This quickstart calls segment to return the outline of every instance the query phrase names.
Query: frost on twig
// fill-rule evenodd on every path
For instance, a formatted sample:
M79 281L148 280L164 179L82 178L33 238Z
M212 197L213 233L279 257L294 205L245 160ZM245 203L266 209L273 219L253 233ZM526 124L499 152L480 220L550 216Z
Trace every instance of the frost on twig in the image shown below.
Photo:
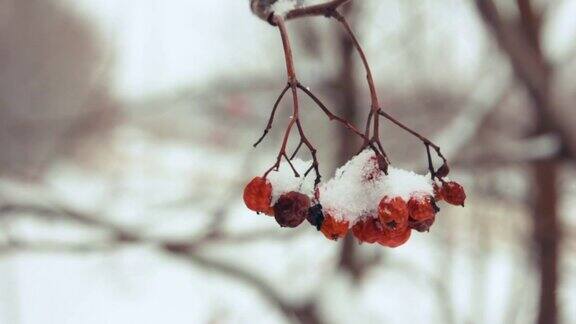
M324 0L251 0L251 6L252 12L260 18L274 25L273 16L278 16L282 17L286 20L310 16L330 16L337 8L352 0L334 0L330 1Z
M297 8L301 8L304 4L304 0L251 0L251 6L252 12L262 19L269 21L272 15L276 15L283 16L287 13Z

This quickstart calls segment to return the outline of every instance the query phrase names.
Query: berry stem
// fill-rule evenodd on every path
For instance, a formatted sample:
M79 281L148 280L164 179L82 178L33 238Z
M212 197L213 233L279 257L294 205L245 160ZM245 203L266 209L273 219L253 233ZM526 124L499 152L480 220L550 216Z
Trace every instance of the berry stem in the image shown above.
M381 142L380 137L378 113L381 111L376 87L370 66L366 55L351 27L345 17L339 13L335 8L327 16L331 17L337 20L344 29L346 33L349 37L353 45L360 57L366 73L366 77L370 93L371 107L368 116L365 129L365 133L363 149L369 146L378 155L382 156L386 164L385 170L390 162ZM372 126L372 135L371 137L370 130Z
M278 97L274 105L267 125L262 135L253 146L257 146L265 137L272 127L276 111L283 97L290 89L293 97L293 113L285 131L281 147L274 165L264 173L264 178L273 170L278 170L282 159L286 159L297 177L300 176L290 161L298 154L302 146L307 146L313 160L311 167L305 173L305 177L314 169L316 176L316 187L319 183L321 178L319 170L319 164L316 154L316 149L306 136L299 117L299 110L298 89L308 95L330 120L336 121L364 140L363 145L360 151L369 148L384 161L381 168L386 174L390 161L380 139L380 117L384 117L392 123L416 137L426 146L428 165L432 178L440 178L434 168L430 148L434 149L437 156L447 165L447 160L441 152L440 147L435 144L425 137L408 127L386 112L380 106L373 75L366 54L347 20L336 10L342 5L351 0L334 0L323 4L294 9L282 16L272 13L267 21L278 28L282 39L288 80L287 84ZM335 19L343 28L350 39L361 60L366 73L366 78L370 94L370 108L363 133L348 121L332 113L320 99L311 91L300 83L297 79L290 41L285 21L308 16L324 16ZM300 138L299 144L289 157L286 151L291 131L295 124Z
M436 176L431 155L430 149L430 145L428 143L424 143L426 149L428 165L428 168L431 175L431 179L434 180Z
M303 84L298 83L298 88L308 95L317 105L328 117L331 121L335 120L343 124L346 128L350 130L362 138L366 141L366 135L361 132L353 125L348 121L343 118L336 115L331 112L321 100L308 89L302 85Z
M370 141L364 143L364 147L369 146L370 143L375 143L377 148L386 159L389 164L389 162L379 136L379 116L382 116L419 139L426 145L428 155L430 155L429 149L432 147L445 164L447 160L443 155L439 147L431 141L405 125L380 108L375 83L366 55L352 29L346 19L338 12L335 10L330 13L330 16L337 20L342 26L351 39L353 44L361 59L366 72L367 80L370 92L371 102L371 108L367 120L365 132L365 140L370 137ZM370 126L374 127L371 139L370 136ZM378 153L374 146L371 146L374 151ZM433 169L430 161L429 165ZM431 173L435 176L435 171ZM431 161L431 156L429 160Z
M274 105L266 127L262 135L253 146L254 147L255 147L261 143L262 141L266 136L272 127L273 121L278 107L282 99L286 93L290 88L290 84L287 84L284 88L283 90L278 97Z
M283 157L284 157L292 169L296 177L299 177L299 174L291 163L291 159L297 154L302 145L305 145L309 150L313 160L311 168L315 171L316 175L315 184L319 184L321 177L318 165L319 165L316 154L316 149L305 135L299 116L299 108L298 89L301 88L297 79L290 40L283 17L274 15L271 20L278 28L281 36L285 57L285 61L288 79L288 83L277 100L272 113L270 121L272 120L275 113L276 108L284 94L290 89L292 94L293 102L293 112L284 134L282 144L274 165L265 172L264 178L273 170L278 170ZM286 151L291 131L295 124L300 137L299 145L290 158ZM267 133L266 129L263 136ZM271 122L268 123L271 127Z
M447 160L442 154L439 146L435 144L425 137L413 130L408 127L387 113L380 109L379 115L384 117L399 127L416 137L425 144L427 148L432 147L435 151L438 156L444 161L442 162L447 162Z
M289 160L293 160L297 154L304 143L302 140L301 140L291 156L290 156Z

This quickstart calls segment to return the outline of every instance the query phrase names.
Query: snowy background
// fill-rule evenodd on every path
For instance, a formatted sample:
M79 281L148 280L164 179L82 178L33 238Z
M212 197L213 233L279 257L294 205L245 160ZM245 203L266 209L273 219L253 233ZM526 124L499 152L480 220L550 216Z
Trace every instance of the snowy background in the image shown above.
M294 230L280 229L271 218L248 211L241 200L243 185L273 164L290 108L282 104L274 129L258 150L251 147L263 130L270 108L285 83L282 48L277 31L251 14L247 0L0 0L0 324L145 323L534 323L540 314L541 270L547 266L538 255L537 217L554 216L560 224L558 254L558 282L554 291L560 324L576 322L576 182L574 157L561 148L576 143L574 133L551 129L539 133L532 130L540 116L532 110L531 98L479 14L473 1L443 0L358 0L347 12L373 66L384 108L439 143L454 167L452 177L464 183L469 197L467 208L444 207L430 233L414 233L408 244L394 250L350 241L330 242L308 225ZM370 105L358 56L346 54L346 41L335 23L321 17L290 24L299 77L333 107L361 124ZM575 120L576 0L533 1L533 6L543 13L542 52L555 73L551 91L561 120ZM359 146L307 103L302 106L304 122L320 151L321 170L328 178ZM426 167L423 145L387 124L381 135L394 163L422 173ZM538 162L558 159L553 209L538 209ZM503 17L515 22L519 16L511 1L496 1Z

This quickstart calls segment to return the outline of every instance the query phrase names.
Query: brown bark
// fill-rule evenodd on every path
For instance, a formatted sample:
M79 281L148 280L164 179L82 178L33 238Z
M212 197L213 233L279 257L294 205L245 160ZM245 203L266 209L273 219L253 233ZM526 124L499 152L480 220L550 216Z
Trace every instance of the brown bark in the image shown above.
M574 157L575 147L570 135L556 114L551 92L553 72L541 49L541 25L540 16L534 9L530 0L516 0L520 16L519 22L505 20L500 16L494 3L490 0L476 0L479 12L502 49L508 56L517 78L524 86L531 101L538 120L534 133L538 135L552 133L558 134L567 155ZM553 324L558 322L558 302L556 294L559 282L558 272L561 236L560 223L558 216L558 203L559 195L557 183L561 159L559 154L543 160L532 162L531 167L533 175L533 242L537 259L537 265L540 273L539 284L540 292L537 324ZM512 26L516 26L520 29L516 30Z
M341 31L338 36L339 55L341 62L340 72L335 81L338 94L338 113L345 119L351 121L355 121L359 120L357 93L357 86L354 76L356 71L354 61L354 45L352 41L344 31ZM341 249L339 266L343 270L348 272L356 279L360 277L361 271L359 264L355 257L356 243L352 234L348 234L343 240ZM360 144L357 139L352 137L343 129L339 129L338 134L338 145L336 162L340 165L344 164L349 158L355 154ZM352 15L352 3L343 8L346 15Z
M542 324L553 324L558 322L557 288L559 279L558 274L559 244L560 238L559 223L557 213L557 200L558 194L556 185L558 174L558 162L553 159L549 160L536 162L532 166L534 178L534 192L533 225L534 225L533 236L538 261L538 265L540 272L540 284L539 311L537 323Z

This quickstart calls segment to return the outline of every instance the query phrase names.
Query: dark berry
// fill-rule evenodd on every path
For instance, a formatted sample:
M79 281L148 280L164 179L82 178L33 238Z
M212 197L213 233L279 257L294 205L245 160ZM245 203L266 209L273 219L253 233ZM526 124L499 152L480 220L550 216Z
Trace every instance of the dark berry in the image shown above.
M410 228L415 230L419 232L428 232L430 228L434 223L435 221L435 217L433 217L428 219L420 221L410 218L408 224Z
M274 212L274 216L279 225L283 227L289 227L293 228L299 225L307 218L310 205L310 201L309 197L301 193L295 192L289 192L280 196L280 197L273 207Z
M309 208L307 218L308 222L312 225L315 226L318 231L320 231L325 218L324 214L322 210L322 206L321 204L317 204Z

